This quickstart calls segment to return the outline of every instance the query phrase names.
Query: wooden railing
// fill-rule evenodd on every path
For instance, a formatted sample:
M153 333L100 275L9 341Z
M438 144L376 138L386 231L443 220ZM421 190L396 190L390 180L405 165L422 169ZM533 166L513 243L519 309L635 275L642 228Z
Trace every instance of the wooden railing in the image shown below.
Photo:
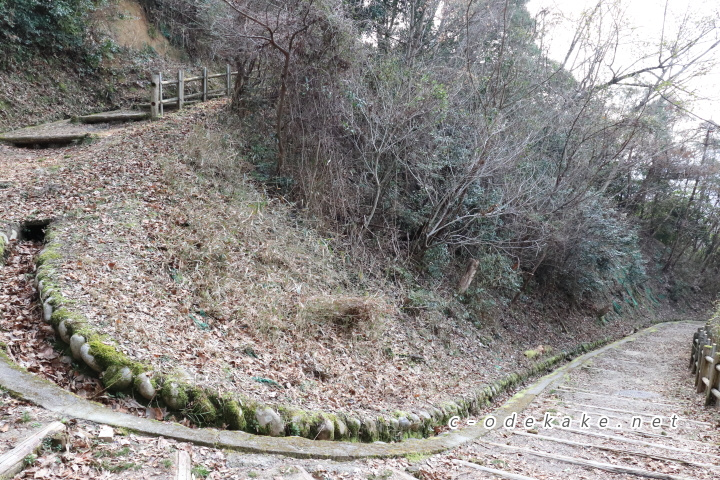
M705 406L718 405L720 397L720 353L717 348L717 344L713 341L705 327L702 327L694 334L689 366L692 372L695 376L695 385L697 393L705 393Z
M169 105L176 106L180 109L187 103L193 103L199 101L206 101L210 98L225 96L231 96L232 90L232 77L238 74L232 71L228 64L224 73L208 74L207 67L203 67L200 75L186 78L183 70L179 70L175 79L169 80L163 79L162 73L152 74L151 86L152 90L150 104L151 118L156 119L164 114L164 106ZM165 86L172 86L176 91L176 96L171 98L164 98L164 90ZM200 86L192 93L186 95L186 86L195 82L200 82ZM223 85L210 88L209 83L215 79L224 79Z

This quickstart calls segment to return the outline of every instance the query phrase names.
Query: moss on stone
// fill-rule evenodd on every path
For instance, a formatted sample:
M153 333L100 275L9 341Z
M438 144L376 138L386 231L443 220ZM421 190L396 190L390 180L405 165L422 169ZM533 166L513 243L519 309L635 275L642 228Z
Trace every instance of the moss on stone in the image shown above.
M361 423L359 430L359 437L362 441L371 443L379 440L378 430L376 420L369 418L364 418Z
M194 387L190 389L190 402L183 413L192 419L196 423L201 426L208 426L215 425L219 417L218 412L209 395L206 391L198 387Z
M285 422L286 428L286 435L291 436L297 436L307 438L313 438L312 433L312 429L315 419L313 414L299 409L281 406L277 410Z
M334 427L335 436L335 440L346 440L350 438L349 431L346 423L343 418L338 415L334 414L330 414L329 417L333 423Z
M246 432L257 433L258 431L258 425L256 415L256 410L262 406L256 402L251 400L247 400L242 402L241 407L244 417L246 421Z
M88 341L90 345L89 353L94 356L96 361L101 368L106 369L113 365L128 366L135 376L147 370L142 364L133 361L123 353L118 351L114 346L103 343L95 332L90 332L86 338L94 338Z
M161 397L168 407L174 410L181 411L186 408L190 400L188 394L190 387L186 384L170 378L169 378L164 381L163 386L160 392Z
M37 265L41 266L50 263L54 260L57 260L61 258L61 255L56 247L46 247L36 258Z
M221 396L209 396L218 409L218 414L228 429L235 430L246 431L247 425L242 409L241 404L229 394L225 394Z
M85 321L84 317L76 313L71 311L64 307L61 307L54 311L51 317L51 324L56 326L65 319L66 325L69 329L73 323L84 323Z
M378 440L388 442L393 440L392 435L392 431L389 419L383 416L378 416L374 422L376 426Z
M111 390L118 391L124 390L128 388L132 385L132 374L128 374L129 369L121 365L112 365L104 372L102 380L105 387Z
M335 424L331 418L331 414L319 413L313 414L313 420L311 434L313 439L326 440L335 440Z
M351 439L359 438L359 433L361 426L361 421L357 417L351 416L346 416L345 421L349 431L349 435Z

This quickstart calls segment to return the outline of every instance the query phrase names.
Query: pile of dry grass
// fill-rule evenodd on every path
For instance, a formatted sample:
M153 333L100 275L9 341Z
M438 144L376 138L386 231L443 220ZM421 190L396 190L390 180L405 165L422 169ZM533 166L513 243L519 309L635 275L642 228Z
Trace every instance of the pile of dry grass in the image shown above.
M300 308L298 315L300 319L300 323L305 325L330 326L339 332L354 335L361 335L374 338L378 337L382 332L382 320L390 311L389 305L381 299L376 297L364 297L345 295L336 295L332 296L316 296L307 298Z

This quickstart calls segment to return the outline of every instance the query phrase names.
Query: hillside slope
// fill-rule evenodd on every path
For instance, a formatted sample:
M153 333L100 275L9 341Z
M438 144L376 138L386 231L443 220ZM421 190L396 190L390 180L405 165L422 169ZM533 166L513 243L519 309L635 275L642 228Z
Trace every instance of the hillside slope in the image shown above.
M236 392L265 403L327 411L367 413L430 408L528 366L539 359L605 337L616 338L658 317L649 299L637 308L625 307L622 321L603 322L529 296L513 307L498 307L481 318L440 286L417 278L400 280L380 256L354 254L341 238L329 238L307 218L282 200L270 198L249 181L228 180L224 174L251 170L238 154L232 131L224 127L224 99L167 116L162 121L117 128L90 145L32 151L1 146L0 172L5 196L2 223L21 223L30 219L52 219L53 268L57 269L60 292L72 310L86 317L91 327L112 341L133 360L149 363L155 373L178 375L219 392ZM3 334L9 353L17 352L23 340Z

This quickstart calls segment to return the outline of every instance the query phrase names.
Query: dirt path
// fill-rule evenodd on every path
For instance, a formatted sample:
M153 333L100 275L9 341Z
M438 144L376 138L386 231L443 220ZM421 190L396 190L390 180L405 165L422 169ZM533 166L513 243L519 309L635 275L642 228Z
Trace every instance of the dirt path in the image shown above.
M407 479L410 474L422 479L467 478L593 479L619 478L711 479L720 474L718 411L704 409L701 396L693 394L692 379L686 368L687 354L696 323L677 323L662 325L587 361L552 384L517 416L516 429L499 428L478 440L436 456L410 455L400 459L367 460L342 463L325 460L301 460L270 455L246 454L195 446L189 443L148 437L117 429L115 438L109 441L98 441L99 425L83 421L69 421L69 451L45 451L36 459L36 463L17 478L104 478L115 479L174 478L175 451L188 451L197 478L234 479L257 478L278 479ZM1 406L0 443L6 448L57 416L5 395ZM570 429L542 426L545 414L559 422L571 421ZM531 417L540 422L532 428L523 428L522 423ZM598 462L602 469L579 465L588 462ZM653 417L660 418L661 428L651 427ZM624 467L627 473L610 473L606 470ZM602 418L607 418L607 428L597 427ZM632 424L634 417L641 417L642 425ZM477 465L497 472L489 473L478 470ZM588 421L583 429L583 413Z

